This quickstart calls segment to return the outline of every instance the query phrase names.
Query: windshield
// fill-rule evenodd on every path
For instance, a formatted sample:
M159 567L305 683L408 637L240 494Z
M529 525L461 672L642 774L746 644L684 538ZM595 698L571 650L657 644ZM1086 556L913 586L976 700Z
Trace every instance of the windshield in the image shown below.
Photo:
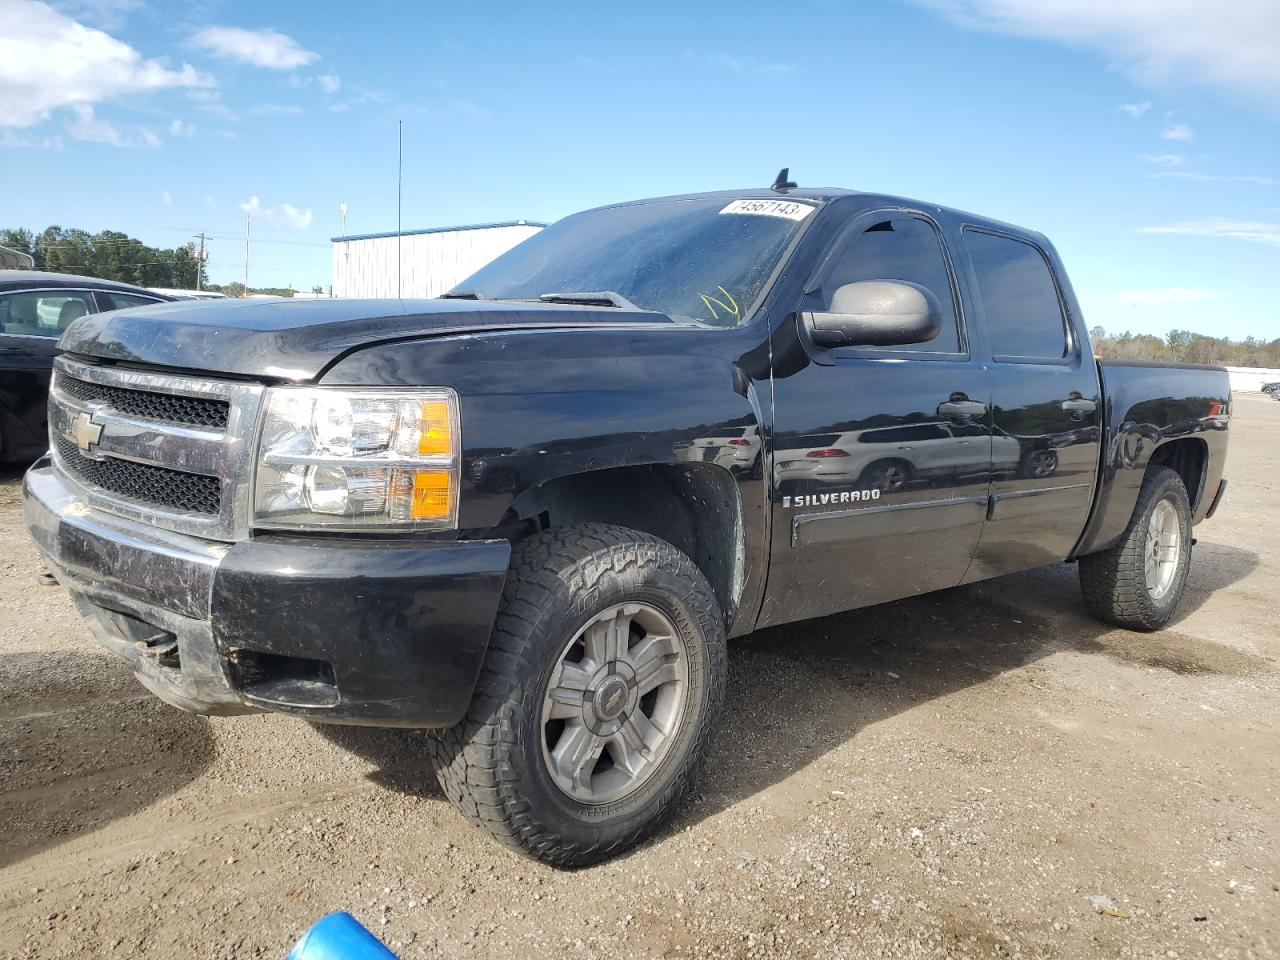
M453 295L471 294L490 299L536 299L542 296L609 292L645 309L727 328L742 321L807 217L817 208L812 205L786 199L726 200L722 198L649 202L592 210L567 217L526 240L458 285Z

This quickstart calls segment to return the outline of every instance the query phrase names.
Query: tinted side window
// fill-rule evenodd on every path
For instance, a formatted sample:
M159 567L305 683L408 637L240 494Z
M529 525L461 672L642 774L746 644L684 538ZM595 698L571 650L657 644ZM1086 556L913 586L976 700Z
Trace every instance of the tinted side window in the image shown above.
M107 291L99 291L98 295L104 298L109 305L109 309L122 309L130 307L153 304L160 301L143 296Z
M890 428L867 430L858 437L860 443L906 443L950 439L950 435L940 424L924 423Z
M57 337L71 322L79 317L97 311L89 294L80 292L18 292L0 295L0 332L19 335Z
M1067 353L1067 341L1065 323L1055 284L1047 263L1039 250L1026 242L966 229L965 242L972 261L987 322L993 356L1060 358Z
M950 280L940 240L934 228L927 222L910 216L890 218L871 225L852 237L839 254L823 284L823 309L829 308L832 294L840 285L865 280L904 280L924 286L932 292L941 305L942 321L939 335L931 341L888 348L894 350L960 352L960 342Z

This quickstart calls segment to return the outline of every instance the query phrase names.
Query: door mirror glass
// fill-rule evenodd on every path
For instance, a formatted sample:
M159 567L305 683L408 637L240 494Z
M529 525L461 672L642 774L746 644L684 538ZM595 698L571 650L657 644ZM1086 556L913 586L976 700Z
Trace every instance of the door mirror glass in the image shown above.
M854 346L890 346L926 342L938 336L941 324L941 308L936 297L922 285L896 280L866 280L842 285L832 294L829 311L801 313L801 320L814 344L825 347Z

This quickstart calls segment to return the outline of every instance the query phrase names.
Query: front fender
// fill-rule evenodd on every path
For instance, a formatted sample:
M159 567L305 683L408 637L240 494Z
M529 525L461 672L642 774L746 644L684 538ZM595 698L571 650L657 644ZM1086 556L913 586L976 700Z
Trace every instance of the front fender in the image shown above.
M619 467L655 464L716 463L746 483L763 486L767 401L735 362L755 344L743 331L674 326L666 329L631 330L616 328L488 333L389 343L362 349L340 360L322 379L324 384L451 386L460 397L463 456L459 528L471 535L484 535L499 527L520 495L559 478ZM744 495L744 503L762 498Z

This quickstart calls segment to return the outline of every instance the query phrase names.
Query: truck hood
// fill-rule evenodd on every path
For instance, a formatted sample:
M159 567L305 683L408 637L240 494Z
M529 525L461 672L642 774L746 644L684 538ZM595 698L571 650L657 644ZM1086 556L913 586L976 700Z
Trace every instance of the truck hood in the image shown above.
M675 322L665 314L596 306L456 300L230 300L180 301L89 315L74 322L60 338L60 350L84 356L260 378L301 381L315 379L331 362L353 349L390 340L486 331L605 326L670 325Z

